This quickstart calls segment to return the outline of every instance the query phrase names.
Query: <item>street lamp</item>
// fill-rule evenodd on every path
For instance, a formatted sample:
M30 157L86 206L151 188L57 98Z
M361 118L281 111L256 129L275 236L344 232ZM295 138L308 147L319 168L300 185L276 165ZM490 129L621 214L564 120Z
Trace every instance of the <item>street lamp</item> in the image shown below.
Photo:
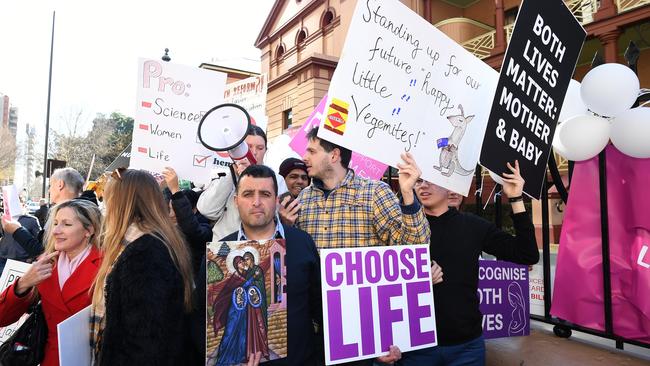
M165 54L162 56L162 60L166 62L169 62L171 59L169 55L168 56L169 49L167 48L165 48Z

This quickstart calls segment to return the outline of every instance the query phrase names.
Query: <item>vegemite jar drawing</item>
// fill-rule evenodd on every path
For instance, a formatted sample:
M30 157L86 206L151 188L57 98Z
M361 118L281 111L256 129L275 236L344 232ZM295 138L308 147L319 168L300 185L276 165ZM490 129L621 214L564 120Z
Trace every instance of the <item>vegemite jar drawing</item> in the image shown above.
M327 116L324 127L328 130L337 134L343 135L345 130L345 126L348 116L348 109L349 105L350 104L336 98L333 98L328 110Z

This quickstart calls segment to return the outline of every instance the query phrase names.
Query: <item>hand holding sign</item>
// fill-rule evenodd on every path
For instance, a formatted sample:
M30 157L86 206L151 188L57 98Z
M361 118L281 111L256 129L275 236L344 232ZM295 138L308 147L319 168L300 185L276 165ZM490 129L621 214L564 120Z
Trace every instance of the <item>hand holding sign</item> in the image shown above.
M402 153L401 157L404 163L398 163L397 166L399 170L399 182L404 205L408 205L412 204L414 200L413 191L415 184L421 175L421 171L418 166L412 154L410 153Z
M12 220L4 215L2 217L2 227L5 233L13 235L14 232L22 226L18 221Z
M443 282L443 274L441 266L435 261L433 259L431 262L432 266L431 267L431 274L432 284L435 285L439 283Z
M382 356L377 358L377 361L384 363L392 364L397 361L401 359L401 353L400 348L394 345L391 345L389 351L388 355Z
M518 197L522 195L523 189L525 182L520 173L520 169L518 160L515 160L515 164L514 166L507 162L507 167L513 173L503 173L503 191L509 198Z

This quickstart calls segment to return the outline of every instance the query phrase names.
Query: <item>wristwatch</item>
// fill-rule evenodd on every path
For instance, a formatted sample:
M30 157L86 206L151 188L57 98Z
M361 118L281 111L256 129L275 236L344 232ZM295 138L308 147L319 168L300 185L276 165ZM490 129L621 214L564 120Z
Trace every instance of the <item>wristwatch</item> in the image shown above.
M520 195L516 197L512 197L508 198L509 202L511 203L520 202L518 201L523 201L523 195Z

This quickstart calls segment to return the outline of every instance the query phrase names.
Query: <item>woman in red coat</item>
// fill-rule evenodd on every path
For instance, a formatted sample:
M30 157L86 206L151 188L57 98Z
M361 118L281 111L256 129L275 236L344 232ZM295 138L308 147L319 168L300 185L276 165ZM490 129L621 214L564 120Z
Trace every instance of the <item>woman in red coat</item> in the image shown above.
M29 269L22 277L18 279L0 295L0 327L15 323L26 311L39 293L42 303L42 309L46 319L48 330L44 359L41 365L46 366L59 365L57 333L57 324L91 304L90 289L101 263L98 236L101 224L101 214L97 206L88 201L76 199L62 203L54 207L48 221L47 243L45 252Z

